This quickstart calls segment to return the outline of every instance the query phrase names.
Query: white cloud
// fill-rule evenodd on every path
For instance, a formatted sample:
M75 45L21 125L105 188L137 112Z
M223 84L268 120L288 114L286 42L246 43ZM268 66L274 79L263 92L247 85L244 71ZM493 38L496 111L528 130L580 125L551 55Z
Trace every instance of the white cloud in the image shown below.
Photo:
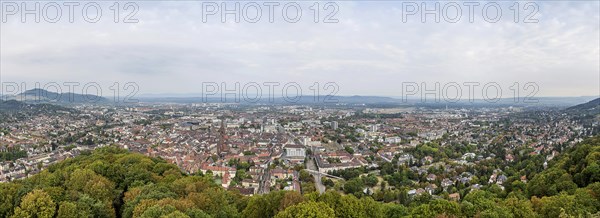
M564 96L597 95L600 87L600 13L597 1L557 2L536 2L541 7L535 24L513 23L511 11L507 9L513 2L503 3L503 18L497 23L484 22L478 12L474 23L469 23L465 11L459 23L421 23L415 15L403 24L401 2L339 2L338 23L312 23L311 2L303 2L302 22L286 23L278 13L274 23L266 22L265 13L260 23L221 23L218 17L209 17L209 22L203 24L201 2L137 2L141 9L136 17L140 22L135 24L113 23L107 5L103 5L105 10L101 22L93 24L80 21L73 23L21 23L14 19L2 24L1 37L2 81L27 82L72 81L105 83L135 81L140 85L140 93L198 93L202 82L294 81L309 87L314 82L337 82L340 87L340 94L383 95L400 96L399 84L403 82L464 82L471 81L500 83L507 88L514 82L536 82L540 87L540 96Z

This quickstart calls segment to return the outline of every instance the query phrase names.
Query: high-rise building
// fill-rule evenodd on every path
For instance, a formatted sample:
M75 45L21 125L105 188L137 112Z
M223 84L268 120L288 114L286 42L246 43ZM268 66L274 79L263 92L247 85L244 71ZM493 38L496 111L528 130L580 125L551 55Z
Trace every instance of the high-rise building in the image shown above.
M225 119L221 119L221 124L219 132L220 136L219 139L219 143L217 147L217 154L222 157L224 156L224 153L228 152L228 148L226 140L227 140L227 136L225 123Z
M377 132L378 128L377 124L373 124L372 126L371 124L371 132Z

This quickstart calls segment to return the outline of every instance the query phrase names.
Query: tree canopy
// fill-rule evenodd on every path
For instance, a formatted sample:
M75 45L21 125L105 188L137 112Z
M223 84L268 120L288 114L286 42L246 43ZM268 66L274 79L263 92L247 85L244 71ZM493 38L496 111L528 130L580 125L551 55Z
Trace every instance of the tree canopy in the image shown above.
M86 154L57 163L36 175L8 183L0 183L0 217L108 217L158 217L188 217L192 218L219 217L276 217L280 218L297 217L513 217L576 217L597 216L600 210L600 187L598 165L600 161L600 136L581 143L552 160L548 168L538 173L526 184L520 181L508 190L495 189L469 190L461 193L462 199L452 200L445 196L435 198L427 194L409 199L405 188L387 191L381 198L361 193L363 188L376 186L377 178L371 175L359 176L360 169L340 173L350 178L338 191L329 190L322 194L314 192L305 194L287 191L274 191L264 195L244 196L235 191L226 190L216 184L210 175L201 176L182 173L177 167L159 158L152 158L113 147L100 148L90 154ZM400 172L399 177L407 177Z

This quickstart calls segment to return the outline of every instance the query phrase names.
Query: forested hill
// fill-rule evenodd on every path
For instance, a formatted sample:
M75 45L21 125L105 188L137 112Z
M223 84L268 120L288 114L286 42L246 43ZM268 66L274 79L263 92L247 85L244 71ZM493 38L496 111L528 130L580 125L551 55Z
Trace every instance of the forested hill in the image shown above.
M0 184L0 217L125 217L193 217L399 217L597 217L600 207L600 137L594 137L583 142L553 160L547 169L539 173L527 184L501 195L489 190L473 190L458 202L445 199L418 198L407 205L377 202L369 197L358 198L329 191L321 195L314 193L302 195L297 192L275 192L265 195L245 197L235 192L225 190L213 182L211 175L185 175L175 166L160 159L148 157L112 147L98 149L90 154L86 154L55 164L38 174L27 179Z

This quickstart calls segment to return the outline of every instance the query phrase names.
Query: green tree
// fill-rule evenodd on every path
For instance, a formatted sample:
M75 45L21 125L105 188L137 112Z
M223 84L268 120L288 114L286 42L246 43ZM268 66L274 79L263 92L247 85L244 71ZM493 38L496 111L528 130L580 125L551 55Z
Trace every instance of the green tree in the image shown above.
M322 178L322 181L323 185L324 185L329 188L334 187L335 185L335 183L333 182L334 181L328 178Z
M569 215L574 216L578 215L578 211L575 202L575 195L569 195L565 193L561 193L561 194L549 197L543 197L539 200L536 196L532 198L532 202L534 206L536 212L543 217L560 217L561 213L565 213Z
M78 217L78 212L76 204L69 202L64 201L60 203L58 213L57 218L69 218L80 217L79 215Z
M472 212L474 210L475 212L479 212L487 210L496 207L496 202L495 204L496 199L491 193L481 190L475 190L466 195L464 199L463 198L463 203L470 203L470 205L467 210L468 211ZM475 214L470 214L473 215Z
M211 216L203 211L199 209L194 208L186 211L186 215L187 215L191 218L211 218Z
M304 197L298 192L292 191L286 191L284 194L283 198L280 201L279 207L278 210L279 211L285 210L288 207L295 205L304 201Z
M432 210L428 204L422 204L412 209L411 214L410 212L411 217L424 218L432 218L436 216L437 215L435 211Z
M566 191L572 194L578 186L573 182L570 174L565 170L557 168L550 168L543 172L536 175L527 185L527 189L530 196L537 196L539 197L556 195L563 191Z
M299 173L299 177L300 181L305 182L313 182L314 179L313 178L308 171L305 170L301 170Z
M24 198L23 198L19 207L15 209L13 217L18 218L24 217L37 218L52 218L56 211L56 205L53 201L51 197L42 190L37 189L27 194Z
M363 179L363 183L371 187L373 187L377 185L378 181L379 181L375 175L371 174L369 174L369 175L362 178Z
M22 188L22 185L14 183L0 183L0 217L6 217L10 216L13 212L13 211L16 206L14 203L17 202L18 195L18 191Z
M385 217L392 218L398 218L407 216L409 213L408 214L408 209L405 207L404 206L393 203L385 203L387 204L382 204L382 208L383 212L385 215Z
M534 212L531 204L530 201L526 200L521 200L515 197L511 197L504 200L503 204L510 212L515 218L524 218L535 217L535 212Z
M346 146L344 147L345 151L346 151L351 154L354 154L355 150L354 152L354 149L348 146Z
M113 191L115 187L114 183L104 177L97 174L93 171L89 169L77 169L71 174L70 178L67 182L67 186L68 190L88 195L93 198L104 201L111 201L115 198ZM76 200L74 197L72 200Z
M271 217L275 216L281 207L282 207L281 202L284 197L285 193L284 191L275 191L264 195L254 196L249 201L247 205L243 211L242 210L242 215L245 217L261 218L264 217Z
M371 218L381 218L386 217L382 204L373 200L371 197L364 197L360 199L361 206L364 210L366 215Z
M336 217L341 218L351 218L366 217L366 212L361 203L354 195L345 195L340 198L336 208L334 208Z
M287 208L279 213L274 217L278 218L330 218L335 216L334 210L326 204L322 202L317 202L310 201L304 202Z
M358 178L355 178L348 181L344 184L344 192L348 194L351 194L358 193L362 192L364 188L364 184L362 179Z
M444 215L453 217L457 217L461 216L461 209L459 204L453 201L450 201L442 199L435 199L437 200L433 200L428 204L430 205L430 209L439 215Z
M191 217L179 211L175 211L173 212L172 212L166 215L160 217L163 218L189 218Z

